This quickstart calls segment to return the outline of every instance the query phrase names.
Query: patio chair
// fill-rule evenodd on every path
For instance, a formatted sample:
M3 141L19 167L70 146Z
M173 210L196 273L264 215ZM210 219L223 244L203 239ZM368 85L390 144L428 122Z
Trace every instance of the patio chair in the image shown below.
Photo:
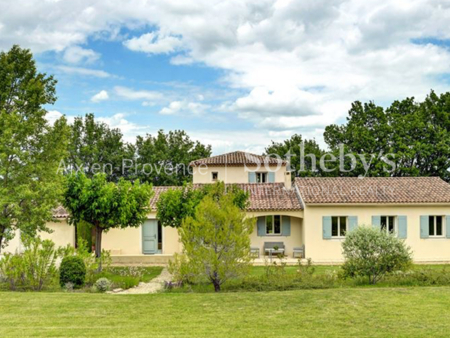
M293 258L305 258L305 245L300 246L302 247L294 247L293 250Z

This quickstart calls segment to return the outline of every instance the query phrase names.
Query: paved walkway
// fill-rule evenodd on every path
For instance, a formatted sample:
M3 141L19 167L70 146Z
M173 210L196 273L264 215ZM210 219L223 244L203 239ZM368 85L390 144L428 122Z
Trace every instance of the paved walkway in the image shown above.
M116 292L112 291L108 293L117 294L147 294L156 293L164 288L164 283L172 280L172 275L168 272L167 268L164 268L160 275L150 281L151 282L145 283L141 282L136 287L125 290L123 290Z

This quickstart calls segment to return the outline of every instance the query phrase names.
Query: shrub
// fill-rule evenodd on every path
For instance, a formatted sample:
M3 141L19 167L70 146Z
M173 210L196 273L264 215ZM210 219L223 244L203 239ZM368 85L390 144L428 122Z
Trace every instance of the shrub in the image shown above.
M19 254L11 254L7 253L0 261L0 273L8 283L11 290L16 290L21 289L25 290L29 289L39 291L50 284L56 281L57 275L56 260L60 255L60 251L55 249L54 243L49 240L42 240L38 237L33 238L23 238L24 245L25 249L23 253Z
M103 278L99 278L94 284L94 289L98 292L105 292L109 290L110 290L112 284L107 278L101 277Z
M410 248L405 245L403 241L384 231L370 227L365 226L361 226L353 231L348 233L342 245L345 262L342 268L345 277L363 277L368 279L369 283L375 284L386 274L393 271L406 269L411 265L412 261Z
M100 259L96 259L95 254L90 251L85 240L79 238L77 250L70 246L68 246L62 249L63 257L76 255L82 259L86 268L86 276L85 280L87 284L92 285L98 277L98 268L99 260L101 260L104 267L109 268L111 261L110 252L102 249L102 254Z
M194 217L190 216L184 219L179 231L181 243L183 244L183 253L187 256L178 260L180 271L176 271L176 275L183 277L186 271L193 273L196 279L206 279L213 285L216 292L220 291L221 287L227 280L247 274L250 266L251 257L250 250L250 237L254 224L254 219L247 218L245 213L233 203L239 194L230 191L223 193L224 185L221 183L214 186L196 207ZM176 267L173 263L172 268Z
M67 283L72 283L74 288L81 288L85 284L86 272L86 267L82 258L77 256L68 256L63 258L60 267L60 284L63 288Z

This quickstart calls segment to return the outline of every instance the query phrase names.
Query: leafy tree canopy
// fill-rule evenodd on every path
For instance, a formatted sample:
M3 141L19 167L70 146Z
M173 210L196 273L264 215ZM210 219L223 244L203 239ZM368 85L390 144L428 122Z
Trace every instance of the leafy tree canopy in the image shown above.
M157 204L157 217L163 226L180 227L184 218L194 216L196 208L204 197L208 195L213 199L217 201L225 194L230 194L234 203L239 209L244 210L248 205L249 194L233 184L228 186L221 182L216 182L218 183L199 186L195 186L191 184L185 184L183 187L170 189L160 195Z
M439 176L448 181L450 180L449 170L450 166L450 93L438 95L432 91L423 102L417 102L412 98L407 98L401 101L396 101L385 110L371 102L364 104L357 102L353 103L346 124L341 126L333 125L327 126L324 135L325 140L332 150L337 151L338 144L344 144L346 151L355 154L367 154L367 160L372 161L368 175L373 176ZM395 170L388 166L389 172L385 170L385 162L383 157L389 154L394 154L390 158L395 164ZM344 175L359 175L364 173L360 160L356 169ZM369 154L375 154L373 158L369 159Z
M66 180L66 187L64 195L64 206L70 211L70 223L75 224L81 221L87 222L95 227L96 235L96 242L95 249L96 257L101 258L101 247L102 233L112 228L138 227L146 220L149 209L150 199L153 193L150 185L145 183L141 185L138 180L134 182L127 181L122 178L116 183L107 181L106 174L96 174L91 178L86 177L85 173L76 173L78 174L69 175Z
M49 231L45 224L52 219L52 211L57 205L62 193L62 176L58 174L58 166L61 159L66 155L68 131L68 127L65 118L58 119L51 127L45 118L47 113L43 105L54 103L56 99L55 92L56 81L53 77L37 71L36 64L30 51L14 45L10 51L0 53L0 245L0 251L14 235L14 230L19 229L23 235L34 236L37 231Z
M124 142L122 132L118 129L112 129L105 123L95 121L94 114L87 114L84 119L81 117L76 117L71 127L71 133L69 147L69 154L67 163L64 163L72 170L76 170L84 171L87 176L91 177L95 174L101 172L106 173L108 181L116 181L123 176L122 165L124 159L134 159L134 152L132 147Z
M180 186L184 183L192 181L192 173L190 172L189 163L194 160L211 156L211 145L206 146L197 141L192 141L185 131L178 130L168 132L166 135L161 129L156 136L148 135L145 137L138 136L135 147L137 162L137 169L134 165L129 172L134 172L141 181L151 183L155 186L173 185Z

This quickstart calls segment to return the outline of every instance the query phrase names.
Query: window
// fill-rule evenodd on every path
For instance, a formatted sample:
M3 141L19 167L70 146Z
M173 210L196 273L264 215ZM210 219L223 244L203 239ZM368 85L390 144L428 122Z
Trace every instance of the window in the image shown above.
M331 232L332 237L344 237L347 229L347 217L343 216L333 216L332 219L332 234Z
M218 172L212 172L212 181L217 181L218 179Z
M268 181L268 176L267 172L257 172L256 175L256 182L259 183L267 183Z
M429 216L429 236L432 237L439 237L443 236L443 216Z
M272 215L270 216L266 216L266 234L271 235L281 235L281 216L279 215Z
M393 234L396 233L396 217L394 216L381 216L380 219L380 223L381 229L388 232Z

